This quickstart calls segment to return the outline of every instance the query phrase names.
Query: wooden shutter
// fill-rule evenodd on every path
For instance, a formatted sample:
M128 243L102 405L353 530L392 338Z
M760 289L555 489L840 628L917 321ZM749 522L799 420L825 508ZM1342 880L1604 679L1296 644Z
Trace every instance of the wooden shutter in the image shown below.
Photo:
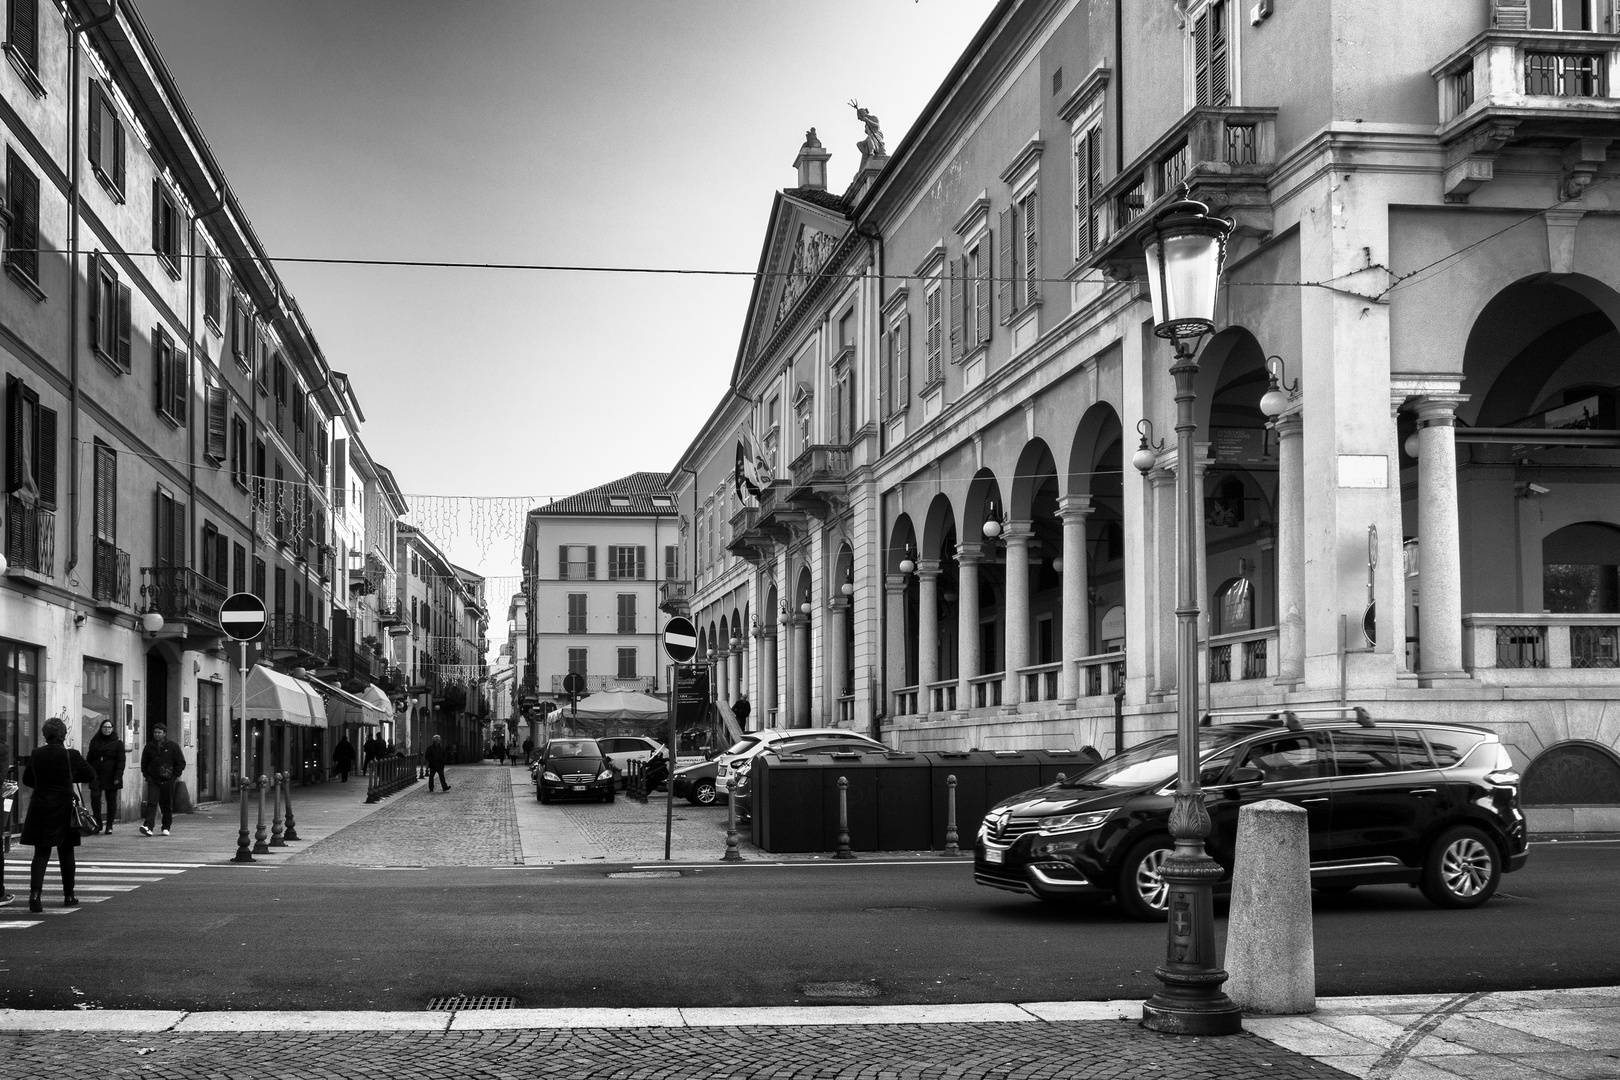
M949 355L952 363L959 363L964 356L965 346L965 289L966 263L965 259L951 262L948 270L949 282L950 327L949 336Z
M169 554L172 548L173 517L170 508L172 499L160 488L154 495L154 562L160 569L170 565ZM159 582L160 589L164 583Z
M152 221L153 251L161 254L166 254L163 231L162 196L161 181L154 177L152 189Z
M593 545L587 548L587 579L596 580L596 547Z
M31 70L38 71L38 23L37 0L11 0L8 4L9 24L7 28L7 43L13 47Z
M165 333L159 328L154 328L152 339L152 347L154 386L154 403L158 410L167 412L170 404L169 382L171 371L168 359L168 348Z
M227 455L228 423L228 399L224 388L211 386L207 388L206 454L219 462L224 461Z
M93 350L104 351L102 343L101 324L104 314L101 310L102 302L102 254L98 251L91 254L88 279L90 291L88 309L88 320L90 344ZM106 313L106 317L110 317L112 313Z
M1014 240L1015 232L1015 208L1009 207L1000 213L998 219L1000 235L1000 244L998 249L997 272L999 279L997 291L999 305L1004 320L1011 317L1022 305L1022 300L1015 286L1019 279L1016 265Z
M47 508L55 508L57 501L57 414L55 410L37 406L35 425L37 450L34 463L36 484L38 488L40 505Z
M569 553L567 545L559 545L559 572L558 576L559 580L567 580L569 577Z
M233 544L232 587L233 593L240 593L246 591L247 584L246 561L246 549L240 544Z
M117 470L117 456L112 447L98 441L95 444L94 471L94 494L93 525L95 538L116 546Z
M117 287L117 296L118 300L116 358L120 366L126 371L131 370L132 332L132 289L130 285L120 282Z
M113 178L114 184L121 196L125 191L126 172L125 166L126 160L124 128L121 120L113 116L108 118L112 126Z
M216 537L216 553L215 557L216 569L216 582L222 586L227 586L229 578L230 539L226 536L221 534Z
M209 252L204 259L205 279L205 316L218 327L220 320L220 276L218 260Z
M1492 0L1491 23L1493 28L1510 30L1527 29L1529 25L1529 0Z
M104 172L108 171L107 166L102 160L101 145L103 133L102 122L102 91L98 81L92 78L88 81L87 124L88 131L87 138L88 159L93 167ZM19 6L16 0L12 0L14 6Z
M337 439L335 445L334 460L335 464L332 474L332 503L334 508L341 509L346 508L347 480L347 439Z
M638 545L636 548L635 571L635 580L646 580L646 547Z
M22 381L13 376L7 375L7 416L6 493L14 492L23 486L23 477L26 458L23 437L25 428L24 411L28 406Z
M896 372L896 400L893 407L897 411L905 411L909 406L909 381L911 359L910 350L910 312L904 312L894 326Z
M182 421L186 420L189 397L189 357L178 349L177 345L171 341L170 349L171 381L171 393L172 397L170 411L176 420Z
M14 153L8 152L7 179L12 219L6 229L8 261L12 262L31 280L37 281L39 246L38 223L38 180Z
M994 247L992 234L988 230L981 239L976 252L976 304L974 334L975 345L990 341L992 316L991 277Z
M229 299L229 332L233 357L239 362L244 360L243 352L244 336L242 332L242 313L239 295L233 290Z
M1037 193L1031 192L1023 201L1020 215L1023 241L1021 256L1023 273L1020 282L1022 289L1021 307L1032 304L1038 299L1040 274L1039 270L1038 207ZM1015 250L1019 249L1015 242Z
M1226 0L1212 0L1207 11L1210 24L1210 104L1219 106L1227 103L1229 96L1229 77L1227 11Z
M1207 9L1195 19L1194 29L1195 105L1210 105L1210 73L1209 69L1210 55L1209 13Z
M665 579L671 581L678 580L680 575L679 568L679 548L675 545L666 545L664 554L665 570Z
M188 529L186 513L186 504L177 500L172 500L171 505L173 516L173 549L171 555L171 564L177 566L185 566L187 559L187 549Z

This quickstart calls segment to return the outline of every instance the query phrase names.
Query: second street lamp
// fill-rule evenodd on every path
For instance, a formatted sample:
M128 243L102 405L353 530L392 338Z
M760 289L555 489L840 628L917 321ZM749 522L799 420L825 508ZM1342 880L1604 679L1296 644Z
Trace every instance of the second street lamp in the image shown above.
M1143 1005L1143 1026L1162 1032L1192 1035L1220 1035L1241 1032L1241 1011L1221 989L1227 977L1216 961L1212 889L1224 871L1206 852L1204 842L1212 827L1200 784L1197 706L1199 596L1197 589L1199 493L1194 483L1195 382L1199 344L1214 328L1214 308L1225 244L1233 223L1210 215L1208 206L1186 198L1171 204L1153 221L1144 239L1156 335L1172 341L1176 411L1177 581L1177 699L1178 773L1170 826L1175 847L1161 869L1168 894L1167 960L1154 971L1163 987Z

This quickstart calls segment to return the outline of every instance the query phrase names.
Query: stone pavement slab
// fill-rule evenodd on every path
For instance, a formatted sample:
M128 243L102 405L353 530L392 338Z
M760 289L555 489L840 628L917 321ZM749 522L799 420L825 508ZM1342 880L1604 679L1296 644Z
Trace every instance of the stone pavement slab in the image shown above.
M428 791L425 783L419 783L389 798L374 812L314 845L306 845L286 860L290 863L383 866L515 865L522 860L508 767L478 764L448 767L449 791Z

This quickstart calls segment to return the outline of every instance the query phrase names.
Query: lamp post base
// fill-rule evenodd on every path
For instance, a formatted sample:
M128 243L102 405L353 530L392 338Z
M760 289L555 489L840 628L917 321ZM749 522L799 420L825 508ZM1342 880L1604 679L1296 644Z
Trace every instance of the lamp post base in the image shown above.
M1167 985L1143 1004L1143 1026L1151 1030L1175 1035L1220 1036L1242 1033L1241 1009L1218 988L1226 977L1226 972L1202 973L1217 976L1207 984L1172 985L1173 973L1161 968L1155 974Z
M1172 814L1172 830L1178 837L1176 851L1167 859L1160 874L1168 888L1168 946L1166 962L1154 970L1163 987L1143 1005L1143 1025L1151 1030L1178 1035L1228 1035L1242 1032L1241 1010L1221 989L1228 975L1216 962L1213 916L1213 885L1223 875L1222 867L1205 853L1201 835L1209 830L1202 801L1178 794L1176 810Z

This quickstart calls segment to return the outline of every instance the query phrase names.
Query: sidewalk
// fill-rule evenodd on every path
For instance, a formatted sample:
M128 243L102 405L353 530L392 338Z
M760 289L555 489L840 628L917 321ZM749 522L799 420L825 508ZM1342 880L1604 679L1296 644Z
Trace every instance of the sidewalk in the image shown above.
M350 1078L398 1075L445 1077L512 1075L672 1080L698 1077L945 1078L956 1080L1155 1077L1164 1080L1357 1077L1372 1080L1450 1080L1472 1078L1600 1080L1620 1076L1620 988L1424 997L1324 999L1312 1017L1246 1018L1244 1034L1220 1039L1165 1036L1139 1027L1139 1001L919 1006L544 1010L490 1009L447 1012L0 1012L0 1054L18 1076L50 1076L59 1080L127 1075Z

